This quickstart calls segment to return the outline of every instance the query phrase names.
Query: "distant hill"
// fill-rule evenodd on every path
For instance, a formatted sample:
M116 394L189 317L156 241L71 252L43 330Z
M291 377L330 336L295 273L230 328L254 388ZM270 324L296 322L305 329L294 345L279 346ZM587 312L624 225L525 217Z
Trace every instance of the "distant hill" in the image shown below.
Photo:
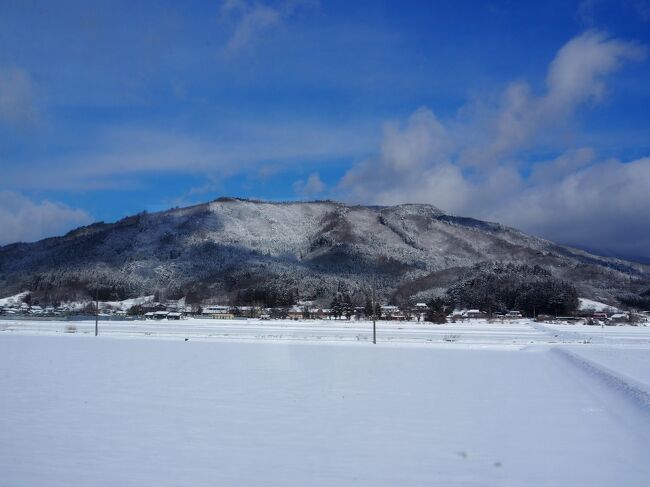
M234 302L296 298L328 302L336 291L344 288L353 295L367 293L373 284L382 299L424 298L441 293L454 284L476 264L492 262L539 265L558 278L572 282L583 297L614 303L619 295L641 294L650 288L650 266L611 257L603 257L538 238L500 224L446 214L431 205L409 204L394 206L352 206L330 201L276 203L225 198L208 203L154 213L141 213L113 223L97 223L71 231L66 235L33 243L17 243L0 247L0 296L9 296L28 289L45 302L85 298L98 289L102 300L115 300L154 294L162 298L188 297L190 301L209 300Z

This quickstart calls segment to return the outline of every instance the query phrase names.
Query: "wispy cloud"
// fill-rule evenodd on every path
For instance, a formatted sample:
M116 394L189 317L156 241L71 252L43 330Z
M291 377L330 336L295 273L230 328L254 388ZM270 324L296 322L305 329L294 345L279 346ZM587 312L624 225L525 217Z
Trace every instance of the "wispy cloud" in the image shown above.
M354 158L369 152L377 141L372 125L348 124L331 125L297 120L282 122L276 120L272 122L239 123L235 121L209 135L203 135L130 126L109 129L93 136L74 152L59 156L44 157L38 162L31 163L29 172L24 171L20 162L6 161L0 187L15 189L49 189L84 190L137 187L139 179L144 175L172 173L195 175L206 178L205 192L210 191L215 183L237 174L249 174L259 177L263 164L270 169L278 165L286 170L325 159L345 157ZM202 192L201 188L195 188L194 193Z
M622 1L618 0L582 0L578 6L578 17L584 24L589 25L596 24L600 13L607 7L616 6L620 8L628 9L636 14L640 20L646 22L650 21L650 0L626 0Z
M293 15L299 8L318 5L318 1L300 0L287 0L275 6L259 2L249 2L245 0L227 0L222 3L221 12L222 17L233 24L232 31L223 51L227 55L233 55L253 43L266 32L277 26Z
M46 200L40 201L34 201L14 191L0 191L0 241L0 245L20 241L35 241L45 237L62 233L78 226L87 224L93 221L92 216L80 209L71 208L63 204Z
M10 126L25 126L33 124L38 118L38 112L35 99L35 92L31 76L24 70L14 67L0 67L0 123Z

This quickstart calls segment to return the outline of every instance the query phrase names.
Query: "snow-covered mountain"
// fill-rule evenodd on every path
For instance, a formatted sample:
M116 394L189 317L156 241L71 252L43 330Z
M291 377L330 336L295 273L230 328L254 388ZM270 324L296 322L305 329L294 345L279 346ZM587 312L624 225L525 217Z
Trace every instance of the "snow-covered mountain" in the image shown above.
M540 265L557 277L573 282L582 296L611 302L619 294L640 292L650 285L650 266L608 257L602 257L558 245L499 224L449 215L430 205L409 204L389 207L371 206L352 206L329 201L278 203L222 198L209 203L155 213L143 213L112 223L98 223L74 230L63 236L32 243L18 243L0 247L0 297L29 290L46 300L75 300L99 289L102 299L117 300L157 293L166 298L233 300L244 293L250 300L260 293L293 293L301 299L329 300L337 289L366 292L373 283L382 298L430 295L444 291L474 264L488 261Z

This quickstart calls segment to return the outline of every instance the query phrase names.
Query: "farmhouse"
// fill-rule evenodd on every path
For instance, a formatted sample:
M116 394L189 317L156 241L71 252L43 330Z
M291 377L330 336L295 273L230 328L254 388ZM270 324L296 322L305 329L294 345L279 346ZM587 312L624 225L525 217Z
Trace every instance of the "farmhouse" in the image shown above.
M218 305L211 305L203 308L202 313L203 317L209 317L213 319L234 319L234 314L230 312L230 308L228 306Z
M399 319L400 315L403 320L399 307L394 305L381 305L381 315L382 319L390 320L395 319Z
M483 318L486 316L486 313L478 309L471 309L466 311L465 316L470 319Z
M629 315L626 313L615 313L617 314L613 314L610 318L611 323L627 323L629 320Z
M302 319L304 316L304 308L299 307L301 306L294 305L288 310L288 314L287 315L289 319L296 320Z

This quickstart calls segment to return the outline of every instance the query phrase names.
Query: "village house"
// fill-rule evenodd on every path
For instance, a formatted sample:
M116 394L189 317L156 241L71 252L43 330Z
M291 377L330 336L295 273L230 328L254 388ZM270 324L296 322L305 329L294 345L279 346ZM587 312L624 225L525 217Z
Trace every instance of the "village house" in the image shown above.
M478 309L470 309L465 312L465 317L471 319L475 319L484 318L486 317L486 313Z
M205 306L202 311L202 316L206 318L219 319L234 319L234 314L230 310L229 306L219 305L211 305L209 306Z
M398 306L392 305L383 305L380 307L381 313L381 318L385 320L389 320L398 319L398 317L403 317L400 310Z
M325 319L327 316L326 310L316 307L310 307L309 310L310 317L313 319Z
M427 304L422 302L417 302L414 307L415 309L415 314L417 321L424 321L426 318L426 313L428 308Z
M544 314L539 314L535 317L535 321L540 322L552 322L554 319L554 317L550 315Z
M451 321L461 320L465 318L465 312L461 310L453 310L448 317Z
M37 305L34 305L29 308L29 312L32 314L34 314L39 315L44 313L44 311L42 307Z
M305 314L304 312L304 308L300 306L296 305L293 305L288 311L287 317L290 319L295 320L303 319Z
M629 322L629 315L626 313L614 313L609 319L611 323L616 324L620 324Z

